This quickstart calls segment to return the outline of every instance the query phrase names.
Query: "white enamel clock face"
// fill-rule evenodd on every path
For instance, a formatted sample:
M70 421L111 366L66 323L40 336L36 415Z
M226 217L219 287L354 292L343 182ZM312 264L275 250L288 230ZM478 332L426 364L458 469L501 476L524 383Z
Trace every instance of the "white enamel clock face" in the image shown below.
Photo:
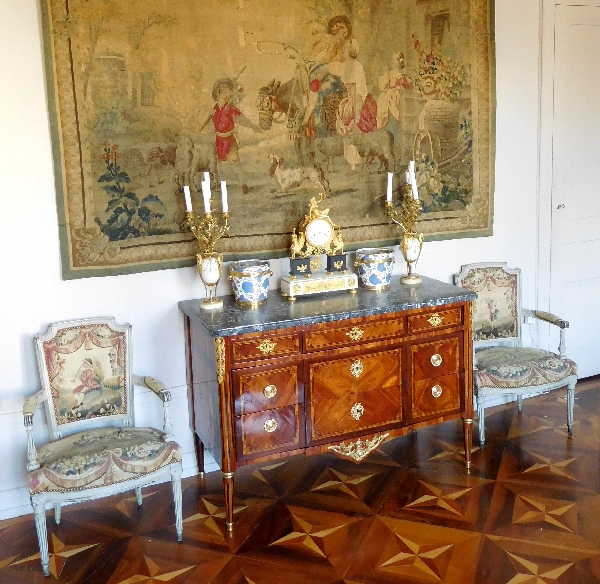
M328 220L316 218L312 220L306 227L305 233L307 242L316 247L323 247L331 241L333 234L332 226Z

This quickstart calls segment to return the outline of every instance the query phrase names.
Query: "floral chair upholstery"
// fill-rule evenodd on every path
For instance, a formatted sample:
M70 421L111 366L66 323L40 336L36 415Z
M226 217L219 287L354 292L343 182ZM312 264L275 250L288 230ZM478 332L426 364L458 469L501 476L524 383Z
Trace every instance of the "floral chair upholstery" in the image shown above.
M574 390L577 380L577 364L565 357L565 330L570 324L566 321L546 312L521 308L520 287L520 269L507 269L506 263L480 263L462 266L460 273L454 277L455 284L477 293L473 313L474 357L474 389L477 401L480 442L482 446L485 442L484 412L486 396L512 394L517 396L518 410L522 408L523 395L537 394L567 386L567 431L572 434L574 399ZM557 354L539 349L521 347L521 323L525 317L536 318L560 327L560 343Z
M61 322L50 326L45 334L36 336L35 342L42 387L39 392L27 399L23 411L28 440L28 482L34 513L44 575L49 576L49 558L46 525L46 505L54 505L56 523L60 522L61 504L105 497L128 490L135 490L138 504L142 504L142 487L170 476L174 495L175 525L178 541L182 541L181 447L174 441L169 414L170 395L162 383L153 378L131 375L130 324L119 325L110 317ZM134 427L133 385L143 386L155 393L163 401L164 430ZM36 449L33 437L33 417L39 401L45 401L51 442Z

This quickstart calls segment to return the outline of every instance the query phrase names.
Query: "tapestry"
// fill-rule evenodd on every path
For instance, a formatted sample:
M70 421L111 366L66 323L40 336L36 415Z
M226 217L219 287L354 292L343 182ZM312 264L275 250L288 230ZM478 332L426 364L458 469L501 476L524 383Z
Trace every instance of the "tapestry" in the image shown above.
M306 213L310 199L322 193L331 217L341 225L346 251L369 245L397 245L400 233L384 214L388 173L393 173L394 200L398 203L409 161L415 159L417 182L423 210L417 227L429 239L487 236L492 234L494 139L494 79L493 0L133 0L41 0L63 273L65 279L118 274L193 265L197 244L185 225L184 185L190 187L194 212L204 212L201 183L206 175L210 181L212 212L221 214L221 181L226 181L230 216L230 235L218 244L226 259L283 257L288 254L292 232Z

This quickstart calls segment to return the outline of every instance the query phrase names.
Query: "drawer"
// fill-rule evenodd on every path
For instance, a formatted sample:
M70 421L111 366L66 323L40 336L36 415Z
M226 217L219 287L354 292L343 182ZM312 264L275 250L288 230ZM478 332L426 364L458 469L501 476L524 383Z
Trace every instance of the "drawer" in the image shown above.
M236 417L236 439L239 456L246 458L271 452L290 450L304 447L304 407L301 403L280 408Z
M365 322L353 325L334 323L328 323L317 325L305 333L305 348L306 352L317 351L334 347L381 340L401 336L405 333L404 318L400 317L393 319L388 319L371 322Z
M233 372L233 382L235 401L235 415L243 415L295 404L300 402L298 383L298 370L297 365L290 366L266 368L238 369Z
M234 339L231 343L232 349L232 359L235 364L244 361L298 354L300 353L300 333L289 333L269 336L265 335L258 335L251 338L242 337Z
M448 309L443 308L416 315L408 315L408 332L410 333L435 330L451 326L461 325L463 322L463 311L461 306Z
M460 378L459 374L456 374L413 382L412 403L412 415L413 419L428 417L456 411L460 409Z
M310 441L317 441L328 437L342 435L399 422L402 418L401 382L401 349L376 352L355 357L335 359L310 364L308 376L309 381L310 411Z
M458 372L460 364L460 338L457 336L447 339L412 345L410 349L411 353L412 377L414 381L443 376Z

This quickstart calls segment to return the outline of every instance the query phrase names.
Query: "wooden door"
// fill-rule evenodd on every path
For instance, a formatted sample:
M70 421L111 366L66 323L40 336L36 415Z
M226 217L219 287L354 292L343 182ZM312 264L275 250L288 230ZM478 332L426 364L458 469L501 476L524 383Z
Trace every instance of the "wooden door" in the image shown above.
M580 378L600 373L600 311L598 304L600 297L600 74L600 7L557 5L555 9L555 31L553 92L554 110L552 137L552 205L550 275L550 311L570 321L570 328L567 332L567 355L578 363Z

